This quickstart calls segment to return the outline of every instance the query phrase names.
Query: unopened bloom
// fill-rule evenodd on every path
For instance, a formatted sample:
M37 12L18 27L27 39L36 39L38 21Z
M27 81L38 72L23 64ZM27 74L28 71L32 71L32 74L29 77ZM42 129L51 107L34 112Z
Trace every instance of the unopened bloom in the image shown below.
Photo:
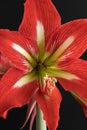
M78 94L82 99L87 98L87 62L80 59L79 58L87 47L87 19L83 19L72 21L62 25L61 24L59 15L52 3L51 0L26 0L24 8L24 14L23 19L18 31L0 30L0 51L3 56L7 58L11 65L6 71L1 79L0 84L0 116L5 118L7 114L8 110L14 107L20 107L25 104L29 104L28 111L28 117L33 112L35 113L35 106L37 101L39 107L42 111L47 125L49 130L56 130L59 119L59 109L61 101L61 95L55 84L58 80L62 86L67 90L71 91L73 95Z

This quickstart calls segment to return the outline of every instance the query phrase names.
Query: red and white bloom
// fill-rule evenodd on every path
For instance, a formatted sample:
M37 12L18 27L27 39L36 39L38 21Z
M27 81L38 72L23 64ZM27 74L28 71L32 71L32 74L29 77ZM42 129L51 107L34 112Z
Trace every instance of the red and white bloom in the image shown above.
M76 98L82 102L85 101L79 99L87 99L87 62L80 59L79 58L87 47L87 19L82 19L69 22L65 24L61 25L60 21L60 17L58 13L50 0L26 0L24 8L24 14L23 19L18 31L0 30L0 51L2 56L9 60L10 65L1 79L0 84L0 116L5 118L7 114L8 110L14 107L20 107L25 104L29 104L28 110L28 114L27 119L29 118L30 114L34 111L32 118L33 121L35 114L35 106L37 101L39 107L42 111L47 125L50 130L56 130L59 119L59 109L61 101L61 95L55 84L58 80L65 90L69 90ZM82 106L87 108L87 104ZM87 109L85 109L85 113L87 114ZM85 102L82 104L85 104L86 100Z

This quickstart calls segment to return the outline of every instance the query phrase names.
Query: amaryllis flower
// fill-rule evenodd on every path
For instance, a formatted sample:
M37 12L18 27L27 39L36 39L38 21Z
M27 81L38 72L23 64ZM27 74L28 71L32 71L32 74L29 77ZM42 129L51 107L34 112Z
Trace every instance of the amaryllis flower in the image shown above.
M79 58L83 53L87 47L87 19L83 19L72 21L62 25L61 24L60 16L59 15L52 3L51 0L26 0L24 8L24 14L23 19L18 31L0 30L0 51L2 56L6 58L10 64L10 66L5 72L1 79L0 84L0 116L6 118L8 110L14 107L20 107L28 103L27 120L32 113L32 117L30 129L31 129L32 123L35 116L35 107L37 102L39 107L43 113L43 117L45 120L49 130L56 130L59 119L59 111L61 100L61 95L55 84L58 80L65 90L70 91L81 104L83 107L86 116L87 114L87 62L83 60L79 59Z

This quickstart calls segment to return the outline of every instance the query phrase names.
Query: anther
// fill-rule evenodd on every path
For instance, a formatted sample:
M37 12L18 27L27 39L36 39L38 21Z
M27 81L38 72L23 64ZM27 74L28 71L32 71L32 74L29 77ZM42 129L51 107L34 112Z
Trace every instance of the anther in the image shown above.
M54 78L46 76L44 79L45 79L44 82L44 86L45 90L44 88L44 92L47 96L51 96L53 91L55 87L55 83L58 81Z

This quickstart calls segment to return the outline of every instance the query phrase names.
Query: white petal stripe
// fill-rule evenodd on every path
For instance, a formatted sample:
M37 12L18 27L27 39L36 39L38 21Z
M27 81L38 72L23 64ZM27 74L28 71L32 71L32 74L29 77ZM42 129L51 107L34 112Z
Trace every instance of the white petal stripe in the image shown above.
M14 49L21 54L31 63L32 63L33 59L27 51L17 44L15 43L13 43L12 46L13 50Z
M37 34L37 42L40 52L44 53L43 52L45 47L45 40L44 27L42 23L38 21L37 22L37 28L36 26Z
M54 61L68 48L72 43L75 39L75 37L73 36L71 36L67 38L59 47L50 58L49 61L49 62Z
M76 75L69 72L63 70L57 69L53 70L55 69L50 69L46 70L46 71L49 76L52 76L61 78L69 80L75 80L73 79L77 80L80 80L80 78Z
M32 74L34 73L29 73L31 74L28 74L19 79L14 85L13 87L15 88L19 88L24 86L25 85L26 85L31 82L35 80L36 78L37 77Z
M58 72L57 77L62 78L69 80L80 80L80 78L74 74L61 70L60 72L59 70L59 74Z

